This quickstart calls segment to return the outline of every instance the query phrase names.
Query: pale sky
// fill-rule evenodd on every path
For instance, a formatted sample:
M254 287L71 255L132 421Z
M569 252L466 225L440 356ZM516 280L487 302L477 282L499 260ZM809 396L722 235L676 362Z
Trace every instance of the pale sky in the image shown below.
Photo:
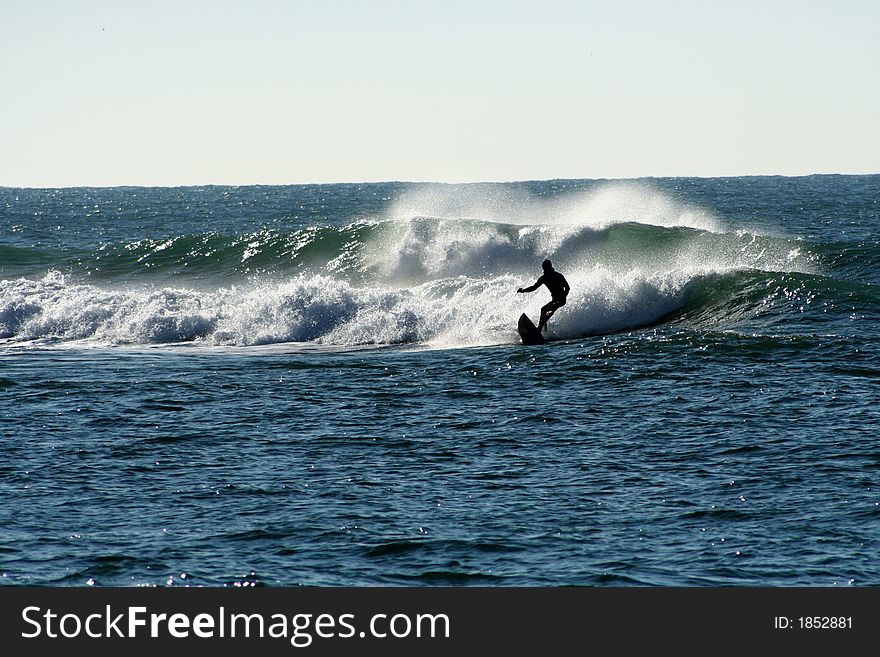
M0 0L0 186L267 184L399 180L448 182L656 176L841 173L880 173L880 0L562 1L398 0L80 1Z

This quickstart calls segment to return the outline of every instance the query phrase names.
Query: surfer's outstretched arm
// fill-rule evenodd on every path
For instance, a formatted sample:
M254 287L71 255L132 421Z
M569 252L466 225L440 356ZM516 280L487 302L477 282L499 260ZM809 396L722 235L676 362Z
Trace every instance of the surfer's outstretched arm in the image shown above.
M516 291L519 293L528 293L532 292L540 287L543 282L539 279L534 285L524 288L520 288Z

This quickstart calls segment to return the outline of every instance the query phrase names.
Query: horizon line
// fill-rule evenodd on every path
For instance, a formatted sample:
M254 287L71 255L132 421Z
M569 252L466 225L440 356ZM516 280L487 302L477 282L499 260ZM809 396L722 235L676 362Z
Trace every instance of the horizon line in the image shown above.
M140 189L163 188L238 187L278 187L391 184L434 185L499 185L565 181L577 182L584 181L604 182L673 179L699 179L703 180L741 178L802 178L826 176L849 176L856 177L880 175L880 171L874 172L818 172L799 174L783 174L771 173L720 175L646 175L630 176L529 178L502 180L434 180L374 179L298 182L244 182L240 183L218 182L163 184L124 183L120 184L73 184L51 185L10 185L0 184L0 189L41 190L76 189L120 189L125 188Z

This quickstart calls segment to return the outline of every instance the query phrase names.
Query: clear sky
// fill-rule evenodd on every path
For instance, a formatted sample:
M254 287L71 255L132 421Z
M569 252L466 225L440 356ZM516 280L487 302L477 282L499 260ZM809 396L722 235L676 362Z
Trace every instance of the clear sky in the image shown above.
M880 3L876 0L567 1L279 0L201 1L125 0L0 0L0 186L243 184L401 180L426 181L481 181L539 179L880 172Z

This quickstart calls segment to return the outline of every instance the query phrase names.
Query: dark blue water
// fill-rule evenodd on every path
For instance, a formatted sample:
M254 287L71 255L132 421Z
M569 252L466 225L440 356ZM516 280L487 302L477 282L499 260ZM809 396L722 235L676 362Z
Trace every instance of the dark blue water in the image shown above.
M0 190L0 487L0 574L5 584L91 585L188 584L342 585L855 586L880 585L880 410L880 176L821 176L801 178L662 179L634 181L560 181L483 185L384 184L229 188ZM573 286L569 303L551 320L547 346L522 347L514 329L520 312L536 317L547 291L517 296L515 288L533 283L548 256Z

